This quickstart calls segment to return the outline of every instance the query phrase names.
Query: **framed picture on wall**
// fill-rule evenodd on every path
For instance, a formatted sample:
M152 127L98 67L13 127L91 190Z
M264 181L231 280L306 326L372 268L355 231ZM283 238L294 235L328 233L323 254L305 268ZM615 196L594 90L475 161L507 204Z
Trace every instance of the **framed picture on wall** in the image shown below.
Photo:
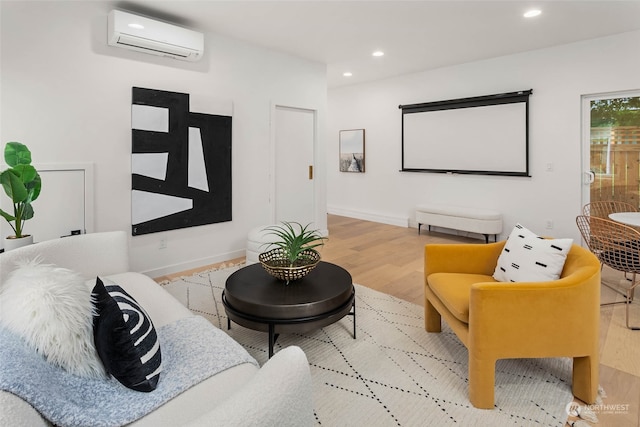
M231 179L232 117L190 111L190 94L133 87L131 111L132 139L132 236L224 222L232 220Z
M339 133L339 157L339 170L342 172L365 172L365 129L353 129L351 130L341 130Z

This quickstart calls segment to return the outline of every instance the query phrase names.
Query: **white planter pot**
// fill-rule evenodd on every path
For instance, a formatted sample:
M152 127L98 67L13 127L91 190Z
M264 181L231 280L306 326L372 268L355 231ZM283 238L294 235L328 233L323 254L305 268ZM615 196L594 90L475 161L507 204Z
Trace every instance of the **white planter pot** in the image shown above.
M7 251L19 248L25 246L33 244L33 235L28 235L21 238L10 237L4 238L4 250Z

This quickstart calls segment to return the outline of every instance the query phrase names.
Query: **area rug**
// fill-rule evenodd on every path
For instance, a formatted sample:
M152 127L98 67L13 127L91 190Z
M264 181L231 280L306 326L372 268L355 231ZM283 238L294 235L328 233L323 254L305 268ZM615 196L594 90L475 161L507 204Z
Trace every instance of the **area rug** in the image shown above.
M356 284L357 339L353 339L353 318L349 315L334 324L310 333L280 335L274 351L292 345L301 347L309 359L313 383L316 424L326 426L455 426L477 425L482 426L563 426L567 418L566 406L573 400L571 389L571 359L519 359L499 360L496 366L495 410L474 409L468 399L467 350L443 321L442 333L427 333L424 329L424 320L422 307ZM268 359L267 333L253 331L232 323L231 329L227 331L227 318L221 300L221 295L227 276L242 266L233 266L160 283L163 287L194 312L203 316L243 345L263 365Z

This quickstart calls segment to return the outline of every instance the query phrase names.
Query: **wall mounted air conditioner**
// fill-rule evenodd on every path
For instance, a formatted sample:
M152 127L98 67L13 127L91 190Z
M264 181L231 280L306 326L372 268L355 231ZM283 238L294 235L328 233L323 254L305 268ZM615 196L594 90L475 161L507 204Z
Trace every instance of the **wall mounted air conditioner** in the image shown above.
M188 61L197 61L202 57L204 48L204 34L167 23L113 9L108 16L108 45L120 47L150 54L169 57L176 59Z

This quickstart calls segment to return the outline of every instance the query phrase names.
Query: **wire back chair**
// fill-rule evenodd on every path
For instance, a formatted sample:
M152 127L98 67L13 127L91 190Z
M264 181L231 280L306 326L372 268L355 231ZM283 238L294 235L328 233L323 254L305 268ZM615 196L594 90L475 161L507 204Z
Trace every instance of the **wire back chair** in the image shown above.
M619 212L638 212L638 207L626 202L611 200L607 200L605 201L596 201L583 205L583 215L608 219L608 214Z
M632 327L629 323L629 307L633 301L635 288L640 284L635 276L640 272L640 232L633 228L611 220L595 216L579 215L576 219L576 223L581 234L590 251L596 255L602 264L620 272L631 275L631 279L624 279L630 285L625 288L624 301L602 304L603 306L622 303L626 304L626 325L628 329L640 330L640 327ZM619 292L619 290L602 281L603 284Z

